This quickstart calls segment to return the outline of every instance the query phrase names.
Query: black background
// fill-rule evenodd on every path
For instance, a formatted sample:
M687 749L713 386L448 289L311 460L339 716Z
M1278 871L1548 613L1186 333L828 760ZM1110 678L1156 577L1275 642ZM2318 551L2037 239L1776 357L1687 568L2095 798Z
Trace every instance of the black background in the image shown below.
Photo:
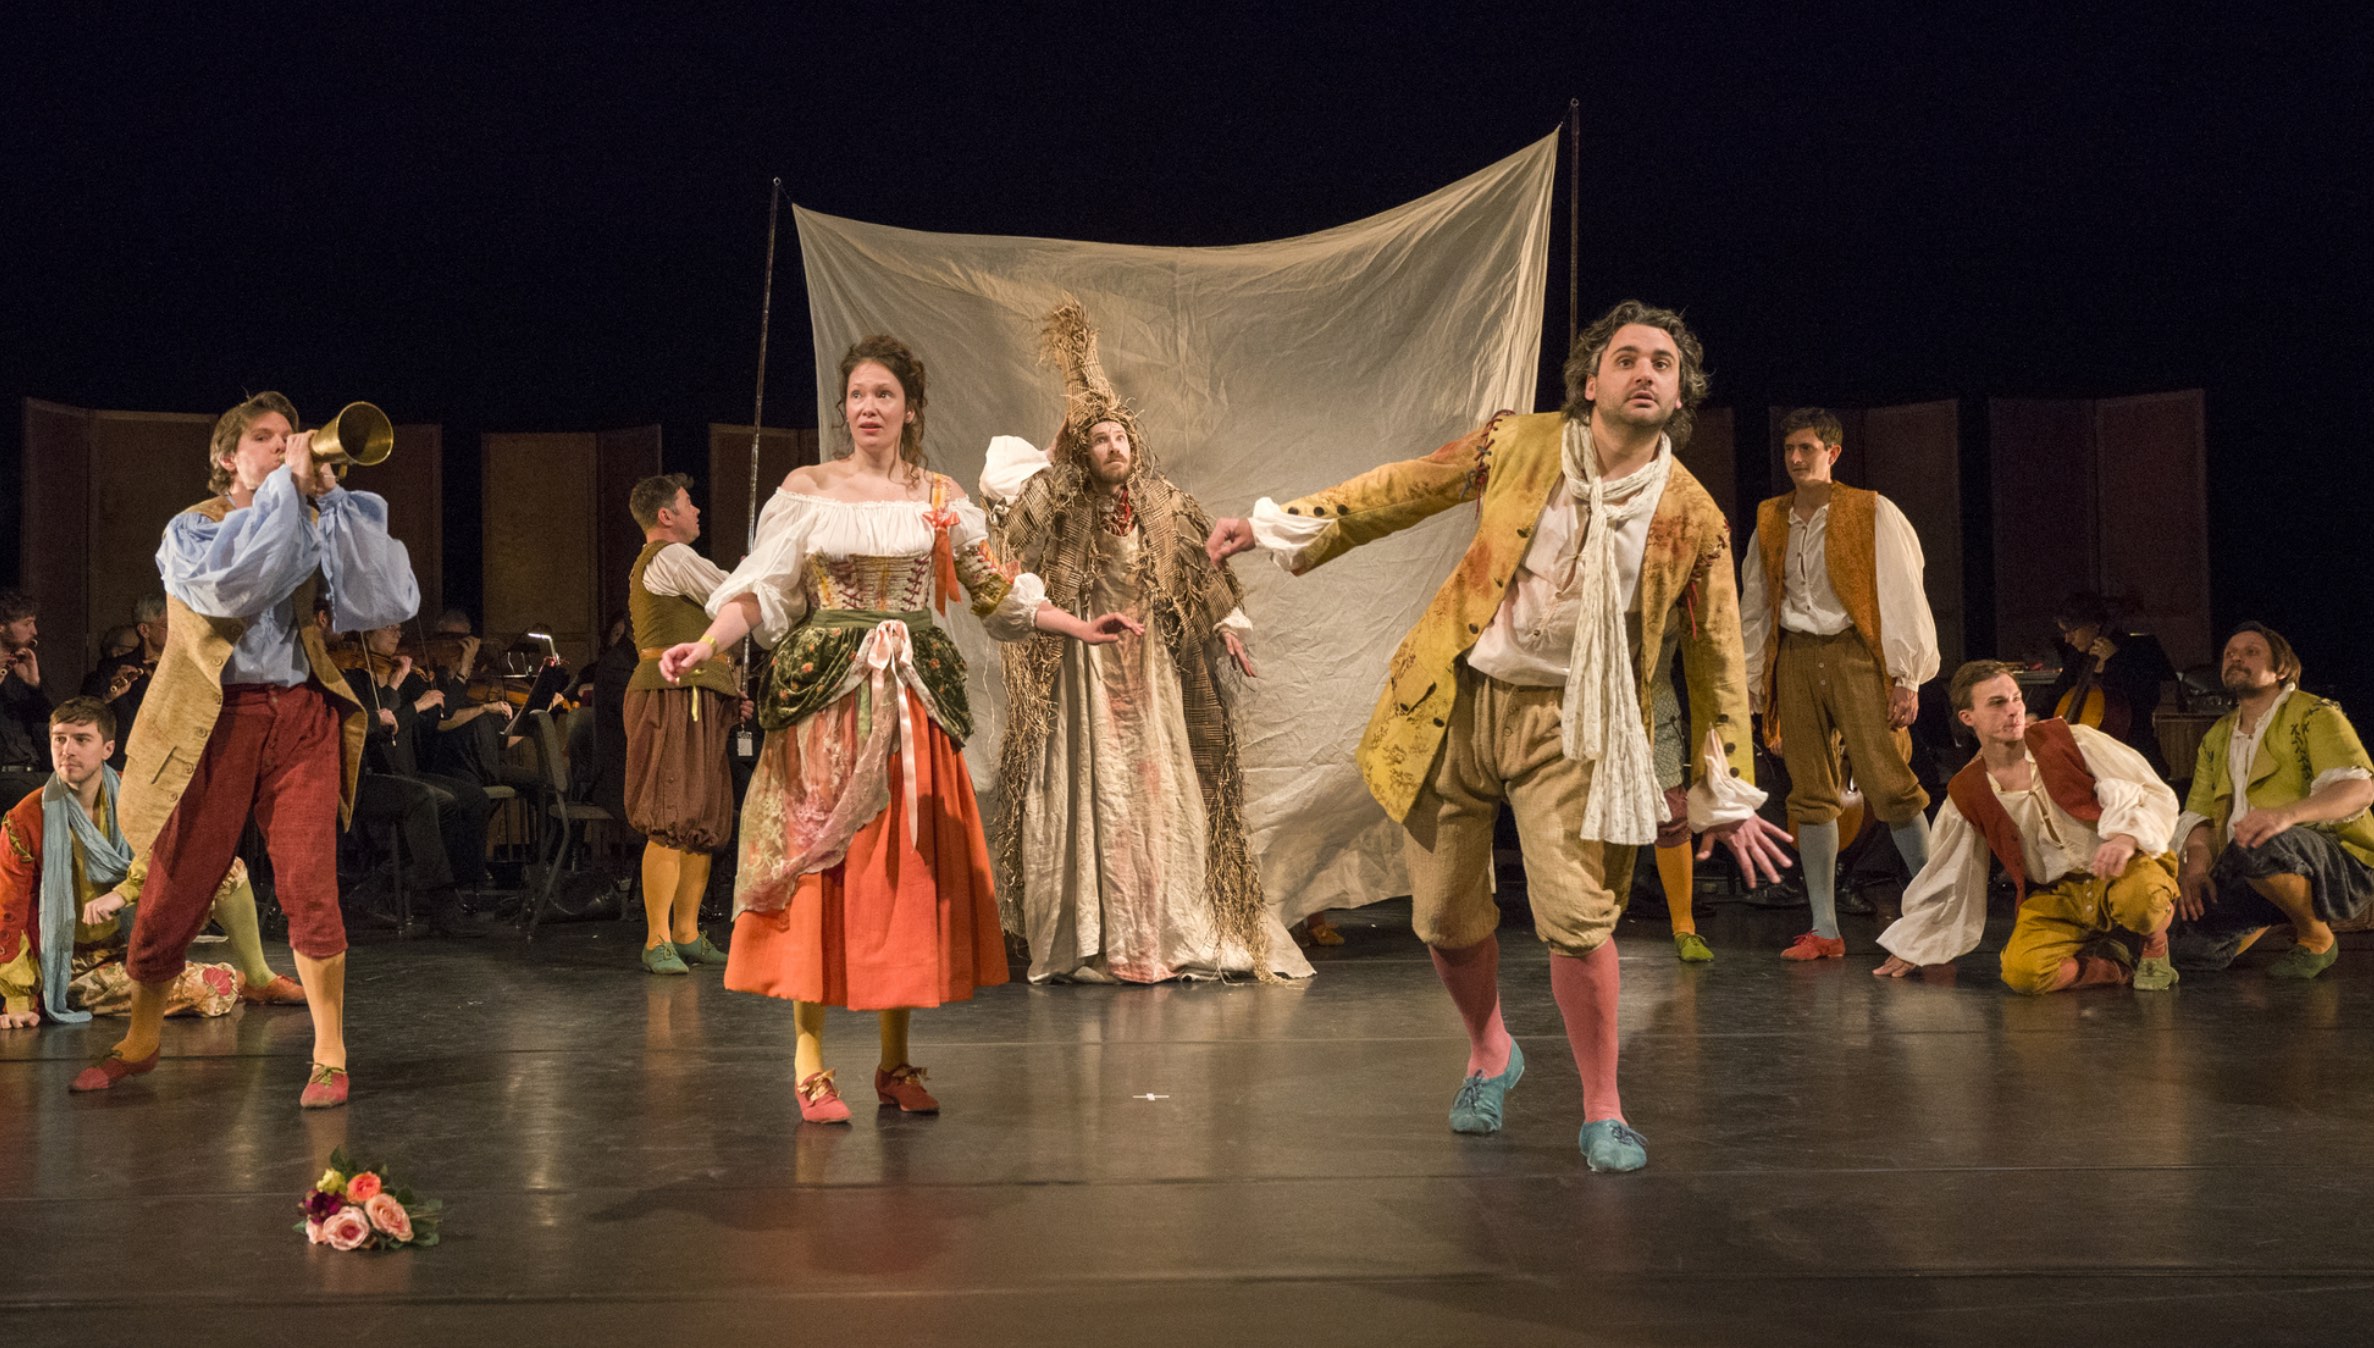
M2251 7L1987 11L1970 19L1930 5L1867 21L1791 7L1180 7L864 5L629 10L522 6L150 13L97 3L0 17L0 179L6 182L0 393L97 407L206 411L274 386L315 415L355 396L448 428L448 597L475 600L479 431L664 424L669 468L705 470L705 423L750 416L769 176L810 208L913 228L1173 244L1245 243L1338 225L1427 192L1543 136L1583 99L1582 304L1586 317L1627 295L1684 307L1706 342L1718 400L1755 425L1765 404L2208 391L2215 619L2264 618L2294 636L2314 685L2366 704L2363 428L2368 410L2364 26ZM787 218L776 295L768 422L812 421L806 304ZM1972 534L1972 653L2040 635L1990 632L1984 533ZM1566 314L1563 179L1542 395L1551 400ZM1986 526L1983 419L1965 439L1973 526ZM0 481L16 481L22 429L13 405L0 418ZM16 570L14 507L0 511L0 569ZM1742 463L1743 498L1765 485L1761 454Z

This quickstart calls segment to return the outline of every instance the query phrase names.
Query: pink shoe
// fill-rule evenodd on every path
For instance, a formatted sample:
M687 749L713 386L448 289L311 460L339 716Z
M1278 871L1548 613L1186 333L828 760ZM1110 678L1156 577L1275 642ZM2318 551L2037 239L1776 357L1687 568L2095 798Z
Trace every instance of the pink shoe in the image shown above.
M155 1069L161 1056L157 1051L138 1061L127 1060L112 1050L105 1058L81 1071L70 1083L68 1088L71 1093L83 1093L106 1090L125 1078L145 1074Z
M301 985L287 974L276 974L268 982L259 984L242 981L238 991L239 1000L244 1003L260 1005L305 1005L307 1000Z
M327 1067L317 1063L312 1065L312 1074L300 1097L300 1107L307 1109L321 1109L341 1107L348 1103L350 1080L346 1069Z
M1845 951L1842 937L1824 938L1810 931L1801 935L1781 954L1781 958L1793 961L1808 961L1843 958Z
M826 1069L811 1075L799 1083L797 1091L802 1121L818 1124L848 1124L852 1115L836 1089L833 1069Z
M924 1070L908 1064L902 1064L886 1071L878 1068L875 1080L875 1087L880 1104L884 1106L896 1105L903 1113L938 1113L940 1104L921 1084L925 1074Z

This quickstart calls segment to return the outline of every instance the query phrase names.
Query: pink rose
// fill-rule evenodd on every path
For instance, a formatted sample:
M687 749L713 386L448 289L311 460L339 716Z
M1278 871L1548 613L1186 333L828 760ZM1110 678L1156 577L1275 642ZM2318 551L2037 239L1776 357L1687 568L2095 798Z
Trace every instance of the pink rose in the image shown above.
M360 1205L365 1203L382 1192L384 1187L382 1179L374 1172L365 1171L354 1175L345 1182L344 1194L349 1203Z
M323 1224L319 1221L309 1219L305 1224L305 1232L310 1244L326 1244L326 1238L323 1232Z
M372 1238L372 1225L361 1208L348 1206L321 1223L324 1240L335 1250L350 1251L360 1248Z
M399 1201L391 1195L382 1192L369 1200L365 1207L371 1225L398 1243L407 1243L412 1239L413 1231L410 1217Z

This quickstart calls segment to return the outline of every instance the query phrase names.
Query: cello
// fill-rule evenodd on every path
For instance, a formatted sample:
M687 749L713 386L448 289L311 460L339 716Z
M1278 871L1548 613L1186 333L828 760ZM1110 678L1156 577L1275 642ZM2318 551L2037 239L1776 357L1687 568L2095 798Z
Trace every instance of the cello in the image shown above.
M2131 728L2132 712L2124 696L2102 684L2100 676L2117 649L2106 636L2097 634L2084 650L2078 652L2084 662L2077 679L2056 704L2053 715L2073 725L2084 725L2123 741Z

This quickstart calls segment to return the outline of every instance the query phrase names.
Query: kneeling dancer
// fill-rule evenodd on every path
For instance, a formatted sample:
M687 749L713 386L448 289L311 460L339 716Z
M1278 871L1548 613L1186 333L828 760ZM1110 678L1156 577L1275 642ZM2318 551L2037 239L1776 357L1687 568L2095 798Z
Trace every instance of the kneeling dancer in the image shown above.
M132 852L116 822L121 783L107 761L114 755L114 715L108 704L91 697L75 697L57 706L49 720L54 777L0 819L0 1028L35 1028L44 1017L66 1025L129 1012L132 985L124 961L139 883L131 874ZM216 889L211 915L224 928L235 964L188 964L166 993L165 1015L223 1016L239 1002L274 1004L303 1003L303 994L294 981L269 969L262 952L255 901L243 863L236 861Z
M1494 820L1503 800L1516 812L1538 934L1550 947L1550 978L1585 1092L1581 1148L1593 1170L1636 1170L1646 1163L1644 1140L1628 1126L1617 1090L1619 964L1612 938L1638 846L1653 842L1669 809L1653 763L1650 690L1679 650L1690 689L1691 743L1701 755L1687 808L1705 856L1720 836L1744 870L1774 879L1787 861L1778 829L1757 817L1740 626L1728 529L1720 509L1673 453L1706 389L1701 347L1677 313L1625 301L1579 336L1565 371L1569 403L1561 413L1501 416L1422 459L1390 464L1282 507L1263 498L1251 518L1218 520L1209 543L1215 558L1263 546L1294 574L1466 502L1479 502L1473 543L1393 658L1358 756L1364 779L1383 808L1405 826L1415 926L1468 1030L1472 1053L1450 1116L1455 1132L1494 1133L1525 1059L1502 1025L1497 987L1499 913L1489 888Z
M961 582L990 636L1010 642L1041 629L1100 644L1143 628L1116 614L1086 622L1046 602L1040 579L1026 573L1007 580L986 548L987 521L951 480L924 467L922 442L927 395L923 362L895 338L866 337L840 363L850 448L834 462L793 470L761 513L755 548L706 601L711 621L700 639L671 647L660 658L663 677L677 682L749 631L773 649L769 678L757 703L766 740L743 806L736 891L737 918L724 979L727 988L794 1001L799 1109L808 1123L846 1123L850 1113L821 1054L826 1006L881 1011L881 1058L874 1082L880 1103L916 1113L939 1109L908 1054L909 1009L959 1001L1009 978L984 836L960 745L971 730L962 659L931 613Z
M1952 778L1933 827L1929 860L1903 894L1903 916L1878 937L1890 955L1874 976L1899 978L1922 966L1945 964L1976 947L1984 930L1989 859L2005 868L2019 894L2016 922L2001 956L2001 978L2014 991L2033 996L2074 987L2128 984L2145 991L2166 990L2178 981L2167 950L2176 893L2175 860L2155 845L2166 838L2176 814L2176 798L2140 754L2107 734L2056 719L2030 723L2013 664L1983 659L1966 663L1953 676L1949 692L1958 717L1979 738L1980 754ZM2141 958L2130 973L2117 928L2142 936Z

